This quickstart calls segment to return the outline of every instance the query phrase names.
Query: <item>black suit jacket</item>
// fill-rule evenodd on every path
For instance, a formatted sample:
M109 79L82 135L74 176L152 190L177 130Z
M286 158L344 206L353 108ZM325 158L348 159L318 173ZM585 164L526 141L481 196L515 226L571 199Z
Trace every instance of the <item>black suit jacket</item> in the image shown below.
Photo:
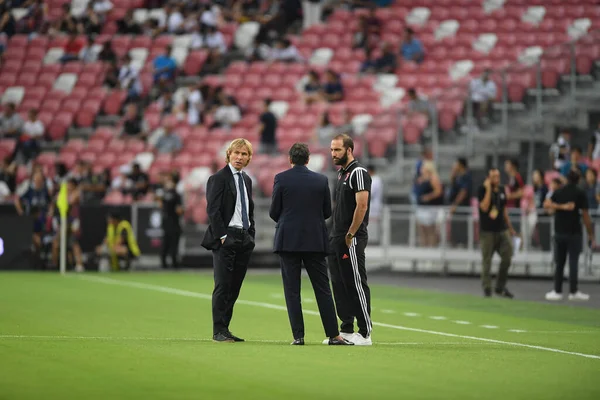
M209 225L202 242L202 246L209 250L217 250L221 245L221 237L227 234L227 228L233 216L235 209L237 195L236 184L230 167L227 165L217 172L208 179L206 192L207 202L207 212L209 221ZM249 204L248 214L250 226L248 232L254 238L255 234L254 215L254 204L252 196L252 181L248 175L243 173L245 185L248 194Z
M270 209L270 217L277 223L274 241L274 252L313 252L328 253L328 235L325 220L332 215L331 200L327 177L311 171L305 166L296 166L275 176L274 181L274 187Z

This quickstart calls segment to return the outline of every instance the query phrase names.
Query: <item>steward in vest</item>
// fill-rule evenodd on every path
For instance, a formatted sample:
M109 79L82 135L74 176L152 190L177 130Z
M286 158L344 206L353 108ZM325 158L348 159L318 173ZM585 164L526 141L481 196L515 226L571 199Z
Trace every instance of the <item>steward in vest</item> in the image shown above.
M131 225L127 220L123 220L118 214L113 212L108 215L107 220L107 232L102 244L98 247L96 252L98 256L108 256L110 260L110 265L112 270L116 270L120 269L119 260L125 260L126 265L125 268L129 268L131 260L139 257L141 253Z

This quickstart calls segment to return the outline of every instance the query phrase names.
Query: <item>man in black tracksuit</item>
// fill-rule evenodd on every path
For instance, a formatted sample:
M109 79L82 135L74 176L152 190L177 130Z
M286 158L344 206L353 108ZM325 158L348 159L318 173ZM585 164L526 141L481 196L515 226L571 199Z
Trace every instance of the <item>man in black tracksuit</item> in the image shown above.
M164 191L159 200L159 204L162 210L162 217L164 234L163 239L163 245L161 251L161 256L162 268L167 268L167 256L171 257L173 269L178 267L178 251L181 234L180 218L184 211L183 209L181 196L177 192L175 188L175 180L170 174L166 179Z
M569 263L569 283L570 289L569 300L589 300L589 295L578 291L578 263L582 247L582 234L581 217L582 217L587 231L590 247L594 244L595 239L591 221L588 210L588 203L586 193L578 185L581 174L577 171L570 171L567 177L568 184L557 190L543 203L546 209L555 211L554 238L554 254L556 266L554 280L554 289L545 296L546 300L555 301L562 300L562 291L564 268L568 255Z
M332 253L329 258L329 266L337 313L341 321L340 336L356 345L372 345L371 334L372 329L370 299L370 291L367 281L365 261L365 250L368 239L367 229L369 214L371 179L365 167L353 158L354 144L349 135L338 135L331 141L331 153L334 164L340 166L334 197L333 226L330 235L330 247ZM354 321L356 317L359 332L354 334Z

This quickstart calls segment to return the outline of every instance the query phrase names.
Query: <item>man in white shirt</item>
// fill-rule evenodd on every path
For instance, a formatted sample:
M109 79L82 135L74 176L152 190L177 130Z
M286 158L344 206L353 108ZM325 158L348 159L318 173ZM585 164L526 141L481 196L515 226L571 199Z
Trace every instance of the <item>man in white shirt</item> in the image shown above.
M370 209L369 218L369 242L376 243L381 240L381 222L383 203L383 183L381 177L376 174L376 169L374 165L370 165L368 168L368 172L371 177Z
M119 71L119 76L118 78L122 89L126 89L128 94L127 95L127 101L135 99L142 93L142 86L138 71L136 67L132 65L132 60L130 56L126 54L123 59L123 63Z
M182 33L184 20L182 13L180 11L180 5L169 5L166 7L167 19L167 29L168 33L177 34Z
M570 144L570 133L566 132L563 132L559 134L556 142L551 145L549 153L550 153L550 160L552 165L555 170L560 170L563 166L569 160L571 151Z
M470 97L473 107L473 115L477 120L480 125L483 120L489 117L491 108L490 106L496 97L497 91L495 83L489 79L490 71L486 69L480 78L472 80L470 84Z
M214 116L215 122L212 127L214 128L219 127L228 129L230 128L241 120L241 113L239 107L235 103L231 96L225 96L225 100L223 105L219 106L215 112Z
M194 84L191 85L189 94L187 100L188 105L187 116L188 121L189 125L198 125L200 122L200 115L202 108L203 102L203 98L200 89L201 84Z
M15 149L14 156L18 163L25 164L36 157L39 152L39 142L43 137L45 129L43 123L37 118L38 112L36 109L31 109L28 113L28 119L22 126L21 134L19 135L17 145Z

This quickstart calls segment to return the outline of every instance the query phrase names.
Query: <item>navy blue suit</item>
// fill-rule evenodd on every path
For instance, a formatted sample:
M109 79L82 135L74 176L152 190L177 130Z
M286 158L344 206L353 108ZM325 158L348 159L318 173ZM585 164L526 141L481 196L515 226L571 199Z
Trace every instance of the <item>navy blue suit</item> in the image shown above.
M326 258L329 248L328 234L325 220L331 216L331 196L326 176L310 171L306 166L296 166L275 176L270 215L276 223L276 231L274 241L274 252L279 254L287 308L294 339L304 338L304 324L300 298L301 278L301 269L304 264L312 284L325 332L328 337L338 337L337 320L328 277Z

